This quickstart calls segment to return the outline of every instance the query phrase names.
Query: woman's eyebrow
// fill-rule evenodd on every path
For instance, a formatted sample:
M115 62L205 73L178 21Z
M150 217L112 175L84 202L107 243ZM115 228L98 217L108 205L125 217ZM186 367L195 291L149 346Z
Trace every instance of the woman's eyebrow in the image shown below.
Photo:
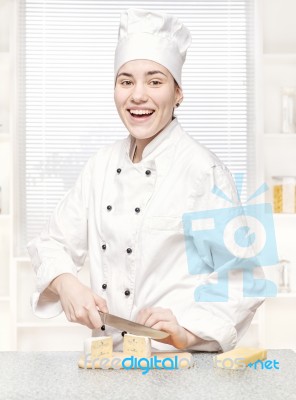
M149 76L157 74L159 74L159 73L165 76L167 76L164 73L158 70L152 70L154 71L149 71L145 73L145 75L149 75ZM133 77L133 75L129 73L125 72L120 73L117 77L117 78L121 76Z
M160 73L161 74L165 76L166 76L164 73L158 70L152 70L154 71L149 71L145 74L148 75L152 75Z
M133 75L129 73L124 72L120 73L117 77L117 78L121 76L123 76L132 77Z

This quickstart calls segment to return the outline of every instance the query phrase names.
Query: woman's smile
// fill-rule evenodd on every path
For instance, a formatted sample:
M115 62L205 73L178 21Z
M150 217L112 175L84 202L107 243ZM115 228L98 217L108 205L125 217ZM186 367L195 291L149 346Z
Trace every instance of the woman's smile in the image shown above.
M138 108L132 107L134 108L128 109L128 111L129 113L132 121L141 123L146 122L151 120L151 118L155 112L155 110L144 108Z

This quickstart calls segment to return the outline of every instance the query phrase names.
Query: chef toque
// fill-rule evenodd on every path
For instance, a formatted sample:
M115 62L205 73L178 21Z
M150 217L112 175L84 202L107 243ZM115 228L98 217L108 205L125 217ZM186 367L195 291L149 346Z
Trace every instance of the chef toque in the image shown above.
M172 15L140 9L130 8L122 13L120 22L117 47L115 53L115 61L114 65L115 71L115 80L121 66L127 62L132 60L141 59L151 60L160 64L167 68L181 88L181 75L182 69L186 56L186 52L191 43L191 36L189 30L183 25L179 19Z

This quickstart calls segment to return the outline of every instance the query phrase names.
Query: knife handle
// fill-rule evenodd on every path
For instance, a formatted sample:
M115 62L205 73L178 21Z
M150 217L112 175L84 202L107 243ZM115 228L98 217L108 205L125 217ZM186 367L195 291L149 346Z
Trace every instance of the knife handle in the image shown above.
M105 326L106 318L106 313L104 313L98 309L98 311L100 315L103 325L104 326ZM104 330L103 328L102 330Z

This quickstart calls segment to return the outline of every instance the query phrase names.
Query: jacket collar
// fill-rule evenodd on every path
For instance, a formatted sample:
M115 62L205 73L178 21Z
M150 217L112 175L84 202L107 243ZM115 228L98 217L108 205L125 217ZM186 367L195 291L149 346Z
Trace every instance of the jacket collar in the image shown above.
M178 130L176 128L179 124L177 118L175 117L152 141L148 143L144 149L141 162L149 161L154 159L162 153L169 147L170 143L174 143L174 138L176 135ZM126 140L126 151L130 159L132 160L135 149L135 139L130 133Z

